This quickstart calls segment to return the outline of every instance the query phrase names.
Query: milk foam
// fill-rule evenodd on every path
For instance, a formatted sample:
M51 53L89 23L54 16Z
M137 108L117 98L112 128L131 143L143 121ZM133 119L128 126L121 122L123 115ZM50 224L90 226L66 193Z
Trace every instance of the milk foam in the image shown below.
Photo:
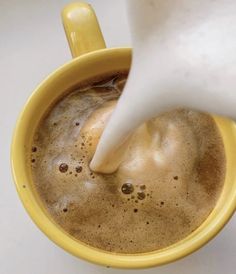
M184 107L227 116L235 118L236 56L235 46L236 42L236 2L229 0L217 0L213 1L207 0L164 0L142 0L138 1L128 0L128 14L130 22L133 47L132 65L127 84L114 112L102 135L90 166L93 170L108 173L116 170L119 165L119 160L114 166L114 159L121 158L120 153L123 145L134 129L152 117L176 107ZM108 164L112 162L112 167Z

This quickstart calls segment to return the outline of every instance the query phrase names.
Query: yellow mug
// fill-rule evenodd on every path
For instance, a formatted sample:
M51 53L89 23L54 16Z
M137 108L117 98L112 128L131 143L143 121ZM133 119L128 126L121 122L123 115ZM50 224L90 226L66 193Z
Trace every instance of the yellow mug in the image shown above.
M62 13L63 23L70 47L74 59L69 62L58 69L46 78L36 89L28 100L18 120L14 134L11 151L12 170L18 193L26 209L31 217L38 226L50 239L70 253L74 255L92 262L103 265L121 268L142 268L155 266L171 262L181 258L193 252L205 244L219 232L227 222L235 211L236 203L236 126L234 122L230 120L218 117L214 117L222 136L224 144L227 162L227 167L224 187L216 206L205 222L196 230L186 238L166 248L151 252L136 254L122 254L107 252L87 245L75 239L58 226L53 220L43 205L33 184L29 160L33 135L38 123L51 104L67 90L72 89L82 82L85 82L95 78L129 70L131 61L131 48L116 48L106 49L104 40L101 33L96 17L90 5L83 3L73 3L65 7Z

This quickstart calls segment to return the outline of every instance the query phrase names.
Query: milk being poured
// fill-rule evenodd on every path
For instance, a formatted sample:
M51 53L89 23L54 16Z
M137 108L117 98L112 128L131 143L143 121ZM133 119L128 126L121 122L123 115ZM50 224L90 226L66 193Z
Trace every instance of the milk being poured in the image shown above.
M231 117L235 116L236 62L236 2L232 0L151 0L127 0L128 15L131 29L133 48L133 59L128 81L116 107L103 133L90 166L92 170L101 172L110 173L115 171L119 165L133 130L147 120L173 108L184 107Z

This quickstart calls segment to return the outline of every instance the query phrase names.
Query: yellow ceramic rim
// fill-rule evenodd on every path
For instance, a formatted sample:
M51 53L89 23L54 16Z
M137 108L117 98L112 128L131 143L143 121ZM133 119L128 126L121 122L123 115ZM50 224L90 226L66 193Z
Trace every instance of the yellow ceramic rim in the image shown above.
M44 211L38 203L32 191L28 187L24 188L23 185L29 184L24 168L27 168L25 163L19 164L18 160L23 158L19 149L22 144L20 137L24 125L25 117L31 114L30 105L34 103L38 95L49 81L53 81L66 70L67 70L79 63L94 59L104 59L107 55L120 57L124 55L130 56L130 49L123 49L109 49L101 50L87 54L74 60L63 66L50 75L35 91L29 99L24 108L18 120L14 134L11 151L12 170L18 193L26 209L31 217L38 226L50 239L69 252L74 255L95 263L110 266L122 268L144 268L164 264L176 260L189 254L199 248L207 242L219 232L227 222L234 212L236 203L236 183L235 185L236 171L234 167L236 160L236 153L235 148L232 152L232 148L236 147L236 134L235 125L232 121L217 117L215 119L223 138L227 159L227 168L226 181L234 182L235 187L232 192L227 194L227 202L224 206L203 231L201 227L194 232L195 236L186 241L181 241L166 249L142 254L127 255L111 253L96 249L85 245L75 240L58 227L48 216L46 216Z

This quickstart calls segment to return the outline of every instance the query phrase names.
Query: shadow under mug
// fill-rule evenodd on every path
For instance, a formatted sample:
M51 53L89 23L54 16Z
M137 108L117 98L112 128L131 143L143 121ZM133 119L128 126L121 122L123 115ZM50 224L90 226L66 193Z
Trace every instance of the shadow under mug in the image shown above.
M226 156L226 175L223 189L220 197L214 209L202 225L191 234L182 240L166 248L151 252L136 254L123 254L108 252L87 245L75 239L54 222L42 203L33 184L29 160L33 136L38 123L53 102L65 92L72 89L81 83L88 82L92 79L130 70L131 60L131 48L114 48L106 49L104 40L94 12L90 5L83 3L74 3L66 6L61 13L65 30L72 54L74 58L51 74L36 88L24 107L18 119L12 142L11 153L12 170L18 193L26 209L33 220L37 225L51 240L64 249L74 255L92 262L103 265L121 268L142 268L155 266L171 262L181 258L193 252L205 244L219 232L227 222L235 211L236 203L236 129L234 121L219 117L214 117L223 139Z

